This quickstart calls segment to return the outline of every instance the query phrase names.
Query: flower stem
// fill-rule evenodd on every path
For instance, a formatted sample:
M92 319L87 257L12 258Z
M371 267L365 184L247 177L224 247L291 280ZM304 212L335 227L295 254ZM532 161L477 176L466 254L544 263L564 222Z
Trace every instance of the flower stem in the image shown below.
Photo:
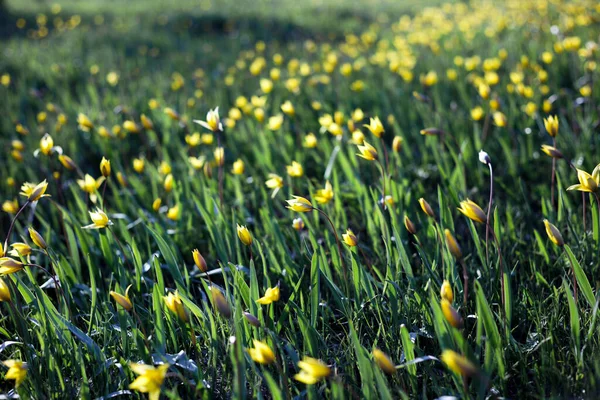
M8 246L8 242L10 239L11 234L14 227L15 222L20 214L26 207L30 202L31 201L27 200L14 216L13 220L12 220L8 230L6 239L4 245L5 252Z
M554 195L555 197L555 193L554 186L555 188L556 170L556 158L552 157L552 165L551 186L551 202L552 208L556 208L555 205L555 200ZM553 147L557 148L556 147L556 140L553 136Z
M386 204L385 200L386 194L386 176L384 167L381 161L377 160L381 170L382 182L382 205L384 209L386 208Z
M490 224L489 224L491 213L493 198L493 170L491 162L489 162L488 165L489 170L490 174L490 193L487 213L486 234L486 263L490 264L489 263L489 252L488 245L490 228Z

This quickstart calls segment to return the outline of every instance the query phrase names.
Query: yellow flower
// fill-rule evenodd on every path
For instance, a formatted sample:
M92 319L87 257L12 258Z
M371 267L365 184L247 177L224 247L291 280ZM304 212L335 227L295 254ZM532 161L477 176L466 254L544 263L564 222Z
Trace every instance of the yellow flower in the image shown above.
M31 248L28 244L20 242L16 242L10 245L14 249L9 252L9 254L15 257L25 257L31 254L32 249Z
M441 306L443 314L448 323L452 326L456 328L462 328L463 324L463 320L459 313L454 309L450 303L447 298L442 298L441 302Z
M92 194L101 186L105 179L105 177L104 176L97 178L99 179L94 179L93 177L88 174L86 174L82 180L77 180L78 185L82 188L81 189L90 194Z
M477 374L478 370L476 366L465 357L451 350L444 350L440 358L445 365L452 371L457 374L465 377L469 377Z
M406 214L404 217L404 224L406 229L410 234L415 235L417 232L416 226L414 224L409 218Z
M358 145L358 149L361 153L357 153L358 156L370 161L373 161L378 159L378 154L376 149L371 145L367 142L365 141L364 140L363 145Z
M167 193L171 192L173 188L174 183L174 179L172 174L168 174L165 178L163 185L164 188Z
M171 292L166 296L162 296L168 309L179 317L182 321L187 322L189 318L187 311L185 308L177 291L173 292L175 293Z
M232 172L232 173L236 175L240 175L244 174L245 169L245 165L242 159L238 159L233 163Z
M123 129L124 129L128 132L134 134L138 134L142 131L141 130L140 126L133 121L131 120L127 120L123 122Z
M266 94L270 93L272 91L273 87L273 81L269 80L271 79L262 78L261 80L260 78L259 84L262 92Z
M404 141L403 137L399 136L395 136L392 143L392 148L394 152L400 152Z
M45 194L48 184L46 180L45 180L40 183L36 185L31 183L27 182L22 185L20 194L26 197L28 201L32 202L37 201L42 197L50 196Z
M339 136L343 134L343 130L341 126L338 124L334 122L332 122L327 128L328 131L335 136Z
M274 131L280 129L284 121L284 119L283 114L279 114L269 118L268 123L268 129Z
M101 172L104 177L108 177L110 175L111 171L111 166L110 161L103 157L100 164L100 170Z
M558 133L559 123L558 117L556 116L550 116L546 119L544 119L544 125L546 130L551 137L555 137Z
M114 291L110 291L110 296L120 305L126 310L130 312L133 307L133 305L128 295L128 293L132 285L130 285L126 288L125 295L122 295Z
M133 372L139 376L129 385L129 389L135 390L140 392L149 394L149 400L159 400L161 387L169 367L169 364L163 364L157 367L143 364L130 363L130 367Z
M153 130L154 128L153 122L145 115L143 114L141 114L140 119L143 127L147 130Z
M87 116L82 113L79 113L77 118L77 122L80 129L87 132L94 128L94 124L92 122Z
M159 171L162 175L166 175L170 173L171 173L172 169L170 165L167 161L162 161L160 165L159 166Z
M76 164L75 163L69 156L62 154L58 156L58 158L60 162L65 168L69 170L73 170L77 168Z
M304 147L309 148L314 148L317 146L317 142L318 142L316 137L313 133L309 133L305 136L304 141Z
M279 190L279 189L283 187L283 178L277 174L269 173L269 178L265 183L268 188L273 189L273 191L271 197L275 197L275 196Z
M145 163L144 159L138 158L137 158L133 160L133 166L134 170L138 173L142 173L143 172L145 167Z
M475 121L480 121L484 114L484 111L482 107L478 106L471 110L471 118Z
M280 290L278 286L275 286L275 287L267 289L263 297L259 298L256 302L256 303L264 305L267 305L277 301L280 299Z
M40 141L40 152L45 155L49 155L52 152L54 145L53 139L47 132L42 138Z
M215 286L211 286L210 289L212 297L214 307L216 307L219 313L225 317L230 318L232 314L231 308L225 297L221 291Z
M165 107L167 108L164 108L163 112L173 120L175 121L179 121L180 120L180 116L177 111L169 107Z
M374 135L379 138L381 138L384 132L384 128L378 116L374 118L370 118L370 123L367 125L362 125L365 127Z
M452 288L449 282L450 281L444 280L440 290L440 295L442 299L445 299L452 303L454 298Z
M300 372L293 377L298 381L310 385L314 384L329 376L331 372L329 366L328 366L320 360L305 356L302 361L298 361L298 367L300 368Z
M0 275L8 275L13 273L18 272L24 268L24 264L17 260L7 257L0 257Z
M284 113L290 117L292 117L295 115L295 111L294 107L290 101L288 100L281 105L281 109Z
M498 111L497 111L493 113L493 119L496 126L501 127L505 127L507 123L507 121L506 117L502 112Z
M292 164L285 167L289 176L294 177L302 177L304 173L304 172L303 168L301 164L295 161L292 161Z
M207 265L206 261L197 248L192 251L193 259L195 264L202 272L206 272L207 270Z
M10 214L15 214L17 213L19 209L19 205L17 200L16 199L14 200L7 200L3 202L2 206L2 210Z
M459 211L470 219L476 222L482 223L486 223L487 219L486 215L480 207L474 202L469 199L465 200L466 201L461 201Z
M217 106L214 110L209 110L206 116L206 121L198 120L193 120L193 122L197 123L209 130L213 132L222 132L223 130L222 124L220 120L219 113L219 109Z
M114 86L113 87L117 85L119 80L119 75L117 72L113 71L112 71L107 74L106 79L110 86Z
M420 198L418 201L422 209L425 214L432 218L435 218L435 214L432 208L429 204L424 198Z
M347 228L346 234L345 232L342 236L344 243L348 245L350 247L354 247L358 244L358 240L352 230L348 229Z
M152 207L154 211L158 211L159 210L161 205L162 205L162 200L161 198L157 198L153 201L152 206Z
M394 374L396 371L395 365L386 353L377 348L373 349L373 356L375 361L380 368L385 372L389 374Z
M247 351L252 360L260 364L267 365L272 363L275 361L275 357L274 353L268 345L264 342L254 339L253 340L254 348L248 348Z
M91 218L93 223L82 228L86 229L99 229L104 228L112 224L105 212L99 208L97 208L96 211L90 211L89 214Z
M238 223L237 228L237 233L238 237L243 244L247 246L251 245L253 241L252 235L251 234L246 226L240 226Z
M462 257L462 252L456 240L452 234L448 229L444 229L444 233L447 245L452 255L457 259L461 259Z
M588 192L593 193L599 191L600 179L600 164L598 164L593 171L591 175L583 170L577 169L578 179L580 183L569 187L568 186L567 190L576 190L584 192Z
M309 200L303 197L297 196L293 196L293 198L285 201L289 204L285 207L287 208L297 212L308 212L314 209L314 208Z
M292 223L293 228L298 231L304 229L305 225L304 220L303 222L302 218L295 218Z
M556 245L560 247L564 246L564 241L562 236L560 232L556 226L555 226L546 219L543 220L545 226L546 232L550 240Z
M179 204L176 204L176 205L168 209L167 213L166 215L168 219L174 220L178 220L180 217L181 212Z
M563 154L555 147L547 145L541 145L541 150L547 155L553 158L555 158L559 159L563 158Z
M314 196L314 199L320 204L327 204L333 199L334 195L333 189L331 183L327 180L325 187L325 188L317 190L317 191Z
M10 291L8 286L3 279L0 279L0 302L5 301L3 302L8 302L11 300L11 296Z
M585 97L590 97L592 92L592 89L590 85L584 85L586 86L582 86L579 91L582 96Z
M17 360L7 360L3 361L3 365L9 368L4 378L10 380L15 380L15 386L17 389L25 379L27 375L27 364L21 361Z
M189 157L188 160L193 168L197 170L201 169L204 167L205 163L206 160L204 156L199 156L201 157Z
M215 161L218 166L222 166L224 163L224 158L225 160L224 153L224 148L222 147L216 147L213 153Z

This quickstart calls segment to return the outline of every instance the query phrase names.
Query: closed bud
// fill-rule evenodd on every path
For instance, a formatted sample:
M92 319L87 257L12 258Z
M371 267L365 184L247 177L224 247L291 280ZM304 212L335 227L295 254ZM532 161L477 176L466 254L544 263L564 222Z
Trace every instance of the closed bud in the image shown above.
M100 170L102 174L104 177L108 177L109 176L111 172L111 168L110 161L103 157L100 164Z
M255 327L260 327L261 325L260 321L255 316L248 312L243 312L244 319L245 318L248 322L249 324Z
M420 198L418 201L422 209L425 214L432 218L435 218L435 214L433 210L429 204L424 198Z
M459 329L463 327L463 320L459 313L452 306L448 300L444 298L441 302L441 306L443 314L448 323L455 328Z
M445 229L444 233L447 245L450 251L455 258L459 260L462 258L462 253L460 247L451 232L447 229Z
M445 299L452 303L454 298L453 295L453 291L451 286L448 280L444 280L444 281L441 287L440 294L442 299Z
M416 226L414 224L409 218L406 214L404 217L404 224L406 229L411 235L415 235L417 232Z
M45 241L39 232L38 232L31 227L28 228L28 229L31 240L39 247L45 250L47 247L47 245Z
M207 264L204 258L201 254L198 249L194 249L192 252L193 257L195 265L203 272L207 272Z
M550 240L556 245L560 247L564 246L564 241L562 236L560 232L556 226L555 226L546 219L543 220L546 230L546 232Z
M395 136L392 143L392 148L394 152L400 152L401 150L404 139L400 136Z

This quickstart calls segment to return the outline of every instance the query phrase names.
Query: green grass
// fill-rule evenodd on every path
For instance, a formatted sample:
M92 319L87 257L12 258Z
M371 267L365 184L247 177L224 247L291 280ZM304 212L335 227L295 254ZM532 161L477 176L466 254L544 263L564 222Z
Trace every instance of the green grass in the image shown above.
M4 241L15 221L8 243L26 242L34 248L23 270L3 277L12 299L0 303L0 358L27 361L27 377L17 390L9 379L0 383L1 392L28 398L101 398L146 396L128 388L136 377L128 363L171 364L161 389L163 398L435 398L448 395L464 398L596 398L600 391L600 351L598 319L600 220L596 195L565 190L579 180L567 161L557 160L553 203L551 179L552 161L539 148L551 143L543 119L556 114L561 122L555 145L574 166L591 172L598 161L598 51L581 50L598 38L600 12L590 0L542 5L443 5L439 2L354 2L349 0L258 2L163 2L61 1L61 11L53 15L52 3L10 0L0 18L2 43L0 100L0 202L17 199L23 210L17 218L6 206L0 217L0 238ZM477 158L481 148L491 155L494 193L486 255L486 227L463 216L456 208L469 197L487 212L491 173ZM257 121L253 105L234 123L227 121L240 96L262 95L260 82L278 67L281 77L266 96L265 121ZM366 115L353 123L376 148L385 171L385 193L393 198L393 206L380 206L384 184L378 163L359 158L348 119L358 107ZM226 131L196 146L189 145L192 134L209 132L192 122L218 106ZM304 356L318 358L331 367L330 376L311 386L294 380ZM467 357L479 372L465 380L439 360L443 350L453 350ZM112 175L91 197L78 186L81 172L99 178L101 157L111 160ZM439 289L448 280L465 327L454 328L443 313ZM47 180L49 197L31 205L18 193L22 183ZM267 366L253 362L246 351L255 339L265 341L275 353L275 362ZM102 137L101 126L111 131L130 119L140 125L141 113L153 121L154 129ZM318 211L299 214L285 207L292 194L307 197L330 218L336 232ZM499 83L491 86L490 98L482 99L477 84L497 57ZM104 207L113 224L110 229L84 230L95 207ZM177 290L190 318L184 322L166 306L163 296ZM325 130L321 116L343 112L343 135L337 138ZM288 99L296 109L277 130L268 129L268 121ZM374 348L383 350L396 365L396 373L388 375L374 362ZM553 222L564 237L565 247L554 246L546 234L543 219ZM464 260L456 260L443 238L446 228L457 238ZM335 195L330 203L318 206L313 196L330 181ZM281 298L268 306L255 303L268 288L280 286ZM362 126L378 115L386 131L380 140ZM123 293L130 284L131 312L116 304L109 292ZM284 185L274 197L265 183L271 172L281 175ZM36 152L46 132L60 148L47 155ZM26 228L39 230L49 247L45 253L32 243ZM255 239L250 247L240 243L236 225L246 225ZM191 251L197 247L204 257L210 274L203 274L194 264ZM507 118L505 128L493 123L491 98ZM562 51L555 44L577 35L581 48ZM355 233L359 246L336 245L348 228ZM161 163L169 163L175 184L166 191ZM456 56L481 58L471 71L456 62ZM77 125L78 113L88 115L95 127L87 132ZM302 177L290 177L285 170L295 160L304 167ZM72 158L78 169L68 170L58 160L59 151ZM430 219L419 206L421 196L431 204L436 217ZM214 151L220 142L224 149L224 167L215 163ZM309 131L319 139L315 149L302 146ZM262 56L266 66L255 76L248 68ZM438 82L428 87L419 79L435 70ZM230 171L238 158L246 165L241 176ZM218 287L226 300L219 307L210 286ZM416 236L406 232L405 215L416 224ZM146 159L143 172L134 171L133 158ZM481 105L484 118L474 122L470 111ZM171 107L182 116L178 123L162 111ZM206 158L202 168L193 168L190 156ZM47 14L48 36L35 20ZM179 219L167 218L168 209L180 207ZM395 136L404 138L399 152L391 148ZM298 232L291 223L300 216L306 227ZM291 78L301 79L297 91L288 90ZM253 327L243 313L251 313L261 324ZM106 79L111 71L120 77L113 87ZM438 135L420 135L423 128L437 128ZM345 62L353 66L350 76L341 73ZM17 123L29 129L28 136L16 132ZM463 261L470 283L463 288ZM51 270L59 277L60 291L53 284ZM553 53L552 62L543 62L543 52ZM523 72L522 86L517 85L515 72ZM560 29L559 38L549 31L555 23ZM326 70L335 52L336 68ZM72 20L73 29L58 28ZM528 102L538 110L525 113Z

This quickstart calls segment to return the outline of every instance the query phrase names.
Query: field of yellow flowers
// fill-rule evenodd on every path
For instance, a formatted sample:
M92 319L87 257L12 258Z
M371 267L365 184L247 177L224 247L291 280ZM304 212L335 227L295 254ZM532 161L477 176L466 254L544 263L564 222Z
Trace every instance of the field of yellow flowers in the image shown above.
M455 2L316 0L246 1L62 1L0 0L0 288L0 391L9 398L58 399L168 398L379 399L440 398L600 398L600 91L599 74L600 6L594 0L524 0Z

